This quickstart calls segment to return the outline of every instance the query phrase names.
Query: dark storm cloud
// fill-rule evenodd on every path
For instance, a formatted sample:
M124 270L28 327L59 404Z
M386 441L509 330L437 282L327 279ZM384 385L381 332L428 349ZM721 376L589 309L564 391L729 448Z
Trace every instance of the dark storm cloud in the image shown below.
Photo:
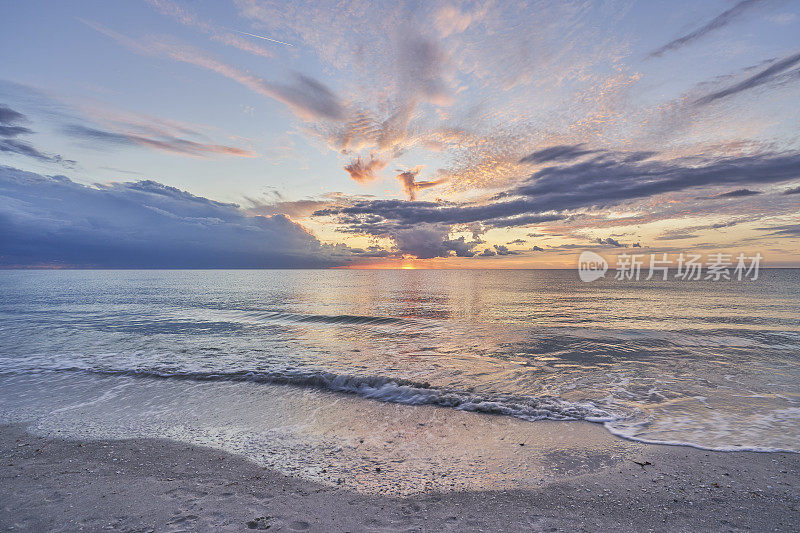
M518 186L496 196L492 202L480 205L389 200L364 201L342 206L334 206L315 212L316 216L334 216L357 232L365 221L374 226L390 223L395 226L410 227L420 223L465 224L480 222L489 227L523 226L567 218L562 212L576 209L609 206L662 194L702 187L775 183L800 178L800 153L785 152L725 158L690 158L667 161L651 160L631 161L628 154L606 154L581 163L552 166L539 170Z
M710 94L696 100L694 104L701 105L708 104L716 100L748 90L774 81L784 74L786 70L800 63L800 53L796 53L778 61L766 68L742 81L724 89Z
M614 205L624 201L637 199L704 186L720 186L755 183L764 184L790 180L800 176L800 152L784 152L725 158L691 158L662 161L649 160L638 162L626 162L623 158L603 157L569 166L552 166L534 173L525 183L498 197L519 196L522 200L505 202L510 209L524 208L531 211L564 210L586 207Z
M627 244L623 244L615 239L609 237L605 239L599 238L594 241L598 244L603 245L620 248L623 248L628 246Z
M508 249L508 247L503 245L494 245L495 250L497 254L502 256L509 255L515 255L520 253L519 251L513 250Z
M498 218L487 220L486 223L496 228L511 227L522 226L562 220L566 218L565 216L558 214L531 214L529 215L515 216L502 218Z
M29 157L40 161L70 165L74 164L74 161L65 160L61 156L57 155L46 154L40 151L28 142L17 138L19 136L34 133L28 128L18 124L27 122L25 115L4 105L0 104L0 152L10 153Z
M649 54L649 57L658 57L668 51L674 50L687 45L701 38L711 32L727 25L740 16L746 11L758 4L764 3L764 0L742 0L707 23L691 32L676 39L666 44Z
M49 177L0 166L0 265L11 266L50 265L128 268L170 268L319 267L345 263L348 250L321 245L317 239L285 216L248 217L237 205L217 202L151 181L130 182L91 187L76 183L63 176Z
M762 194L762 191L752 190L745 188L735 190L719 194L714 198L726 198L745 197Z
M438 257L447 257L454 254L458 257L471 257L475 255L470 249L478 243L467 241L463 236L455 239L449 238L449 228L441 225L423 225L415 228L402 229L392 232L390 236L394 239L399 252L413 255L421 259L428 259Z
M201 143L164 134L160 137L148 137L136 134L113 132L80 125L68 125L62 130L71 137L94 142L124 146L143 146L163 151L193 156L205 156L211 154L215 154L242 157L253 157L257 155L251 151L229 146Z
M547 214L537 214L524 217L508 217L523 208L519 202L506 202L475 206L463 206L431 202L412 202L401 200L373 200L360 202L351 205L331 207L314 212L314 216L341 216L351 223L368 219L370 223L379 223L383 221L393 221L399 225L411 227L420 223L465 224L480 221L492 226L505 227L564 219L563 215Z
M599 238L594 241L594 243L604 246L608 246L618 248L626 248L630 247L635 248L641 248L640 242L629 244L623 243L611 237L605 239Z
M560 162L573 160L585 155L597 152L597 150L590 150L583 148L584 144L577 144L575 145L559 145L550 147L536 151L521 159L519 163L535 163Z

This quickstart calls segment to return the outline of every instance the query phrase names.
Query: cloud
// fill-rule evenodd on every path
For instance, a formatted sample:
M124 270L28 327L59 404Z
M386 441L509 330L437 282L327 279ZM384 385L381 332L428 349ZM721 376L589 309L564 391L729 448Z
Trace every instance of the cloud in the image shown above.
M564 166L553 166L542 169L532 174L528 180L498 197L520 197L505 204L510 211L531 211L538 212L614 205L627 200L637 199L704 186L718 186L755 183L764 184L792 180L800 175L800 152L781 152L731 157L698 157L627 162L624 155L615 156L610 154L585 162Z
M439 257L447 257L454 254L458 257L471 257L475 255L470 249L477 243L467 241L463 236L455 239L449 238L449 228L439 225L423 225L418 227L396 231L390 235L394 240L400 254L410 254L420 259L427 259Z
M471 12L467 11L463 11L457 7L452 5L443 5L437 10L433 17L433 23L438 32L440 37L446 37L453 34L458 34L464 32L474 21L479 19L484 15L484 11Z
M523 239L516 239L506 243L509 245L521 245L526 244L527 241Z
M152 138L137 134L113 132L75 124L63 127L64 133L71 137L91 141L93 145L100 143L127 146L143 146L163 151L193 156L222 155L240 157L254 157L258 155L252 151L230 146L201 143L165 134L158 138Z
M414 6L402 3L374 3L358 4L327 1L278 5L254 0L242 0L237 3L243 17L254 20L254 26L302 46L305 51L315 54L328 70L337 71L343 81L341 91L346 95L340 120L315 125L314 132L333 150L367 161L367 153L387 164L414 147L430 148L441 145L432 130L438 111L454 103L458 87L453 59L440 41L442 33L451 34L453 38L481 16L479 10L424 5ZM325 24L313 24L323 19Z
M444 254L441 250L450 250L443 242L453 228L479 224L483 228L499 228L530 225L559 221L568 223L580 214L576 210L592 210L701 187L775 183L800 178L800 153L788 152L732 157L693 157L668 160L632 158L625 152L617 153L606 151L588 161L544 167L516 186L484 203L463 203L390 200L357 200L329 206L314 213L316 217L329 217L347 233L387 237L396 240L399 248L410 253L418 251L428 257ZM619 247L640 247L639 243L627 244L610 237L596 240L596 244ZM436 228L436 237L432 233L431 228ZM413 169L411 179L419 169ZM497 256L499 250L489 250Z
M255 44L249 40L228 31L216 28L210 24L198 18L194 13L182 6L168 0L147 0L148 3L164 15L172 18L178 22L187 26L196 28L210 36L212 40L219 42L262 57L273 57L274 53L270 50Z
M372 245L365 249L361 249L355 248L350 249L351 253L352 253L360 257L381 258L393 257L398 258L402 257L402 255L382 248L376 245Z
M752 190L745 188L735 190L719 194L711 198L728 198L745 197L762 194L762 191Z
M0 104L0 152L9 153L29 157L44 162L62 164L66 166L71 166L76 162L64 159L59 155L46 154L40 151L31 144L16 138L22 135L27 135L34 132L26 127L18 124L27 122L27 117L23 114L7 106Z
M598 152L598 150L583 149L584 144L578 144L576 145L563 145L553 146L533 152L529 155L522 158L519 163L532 163L561 162L576 159L584 155Z
M265 80L221 61L196 48L178 42L173 39L149 37L137 40L104 27L94 22L82 21L97 31L109 37L130 50L142 54L163 56L200 67L217 73L247 87L257 93L276 100L288 106L296 116L304 120L338 120L344 118L344 109L338 98L327 86L308 76L296 73L291 83L278 83Z
M702 26L666 44L650 53L649 57L658 57L669 51L677 49L688 45L700 39L709 33L721 28L729 24L748 10L756 5L764 3L764 0L742 0L727 10L717 16Z
M416 181L416 177L423 167L414 167L416 168L400 173L395 177L400 180L404 191L407 194L409 201L415 201L417 196L418 191L436 186L444 182L445 179L428 181Z
M595 241L597 244L610 246L618 248L624 248L629 246L620 242L610 237L605 239L599 238Z
M535 245L531 250L531 251L536 252L543 252L544 250L543 248Z
M768 235L776 236L786 238L800 238L800 224L791 224L787 225L783 225L770 227L761 227L756 229L764 231L769 231Z
M437 168L436 177L447 176L453 191L478 188L497 189L524 175L530 170L518 162L530 146L585 143L599 146L603 133L629 117L627 92L639 76L622 63L630 53L628 39L603 29L605 23L617 24L618 12L597 6L580 6L569 2L553 3L533 9L523 3L505 2L483 5L471 3L341 2L330 0L284 4L258 0L237 0L241 16L253 21L253 26L293 43L317 57L326 70L337 73L342 82L336 89L346 104L344 119L313 128L332 150L352 156L372 154L388 163L413 150L446 152L447 168Z
M778 61L766 68L742 81L722 90L714 92L698 99L695 102L696 105L706 105L719 99L739 93L777 80L788 69L800 63L800 53L796 53Z
M475 257L488 257L501 256L518 255L522 253L521 251L517 250L509 250L506 246L502 245L494 245L493 248L485 248L482 252L475 254ZM535 249L539 247L534 247Z
M411 25L404 25L390 30L391 49L387 51L387 58L392 60L382 68L394 75L386 81L387 86L376 89L375 94L385 94L379 102L361 102L358 111L354 111L348 119L328 130L325 135L332 148L344 152L368 150L386 164L417 144L430 146L430 133L420 134L414 126L415 121L421 121L420 108L426 104L441 107L450 106L454 101L447 74L449 67L449 58L438 42ZM370 78L384 75L376 64L368 66ZM411 194L415 196L414 188L410 187ZM415 190L428 186L423 184Z
M625 202L699 187L778 183L800 177L800 152L783 152L733 157L698 157L657 160L630 161L626 153L608 153L588 161L567 165L558 165L542 168L518 185L494 197L493 201L482 204L457 204L445 202L407 202L396 200L373 200L332 207L318 211L316 216L341 216L356 230L363 219L369 218L371 225L383 223L411 226L420 223L464 224L479 222L492 227L523 226L567 218L566 211L615 205Z
M399 48L396 58L396 68L399 77L398 81L407 101L399 107L416 105L418 101L425 101L442 106L450 105L453 101L444 73L449 60L447 55L441 47L438 42L419 33L410 28L400 29Z
M494 248L498 256L515 255L520 253L520 252L516 250L510 250L507 246L501 245L494 245Z
M363 184L374 180L377 176L377 172L384 168L387 163L383 161L370 156L369 160L364 161L360 156L344 167L352 179L357 182Z
M0 106L0 124L5 125L13 124L26 121L26 117L21 113L1 104Z
M321 245L316 238L286 216L247 216L237 205L217 202L151 181L130 182L91 186L80 185L62 176L49 177L0 166L0 266L62 265L107 268L233 268L322 267L343 264L353 258L346 249Z
M800 194L800 186L792 188L783 191L783 193L781 194L788 195Z
M248 198L251 205L244 209L245 213L250 216L259 215L264 216L285 215L293 219L299 219L308 217L314 212L324 208L331 204L331 200L306 200L284 201L278 201L270 203Z

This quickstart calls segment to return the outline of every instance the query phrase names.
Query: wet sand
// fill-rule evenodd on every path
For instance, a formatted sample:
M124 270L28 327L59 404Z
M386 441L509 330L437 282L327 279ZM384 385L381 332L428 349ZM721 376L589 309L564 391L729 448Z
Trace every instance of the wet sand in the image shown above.
M82 530L163 531L268 529L274 531L591 531L604 530L639 531L735 531L739 530L792 531L800 526L800 454L736 452L722 453L675 446L635 445L620 461L610 462L597 458L592 469L571 473L569 456L547 458L563 462L562 475L548 480L538 487L515 490L429 491L407 497L354 492L345 484L332 486L286 476L235 455L209 448L160 439L80 441L35 436L20 425L0 426L3 463L0 472L0 529L24 531L71 531ZM578 425L591 434L593 425ZM524 446L538 446L534 440Z

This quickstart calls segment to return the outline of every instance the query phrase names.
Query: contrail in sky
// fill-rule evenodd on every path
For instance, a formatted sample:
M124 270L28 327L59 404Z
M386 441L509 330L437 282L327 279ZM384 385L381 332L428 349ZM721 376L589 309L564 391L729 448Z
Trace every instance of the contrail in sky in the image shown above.
M263 36L249 33L237 30L232 30L239 33L245 35L277 43L289 46L295 46L292 44L288 43L270 38Z

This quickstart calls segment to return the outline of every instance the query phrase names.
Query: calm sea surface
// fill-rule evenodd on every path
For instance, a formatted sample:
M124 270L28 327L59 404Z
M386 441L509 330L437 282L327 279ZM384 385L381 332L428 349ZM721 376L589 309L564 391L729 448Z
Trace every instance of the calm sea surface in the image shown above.
M288 384L290 388L332 391L327 397L343 396L402 405L427 405L526 420L585 420L601 424L618 436L647 442L678 443L715 449L800 450L800 270L763 270L757 282L617 281L580 282L574 271L284 271L0 271L0 379L56 383L65 376L102 376L128 383L192 383L212 394L220 383Z

